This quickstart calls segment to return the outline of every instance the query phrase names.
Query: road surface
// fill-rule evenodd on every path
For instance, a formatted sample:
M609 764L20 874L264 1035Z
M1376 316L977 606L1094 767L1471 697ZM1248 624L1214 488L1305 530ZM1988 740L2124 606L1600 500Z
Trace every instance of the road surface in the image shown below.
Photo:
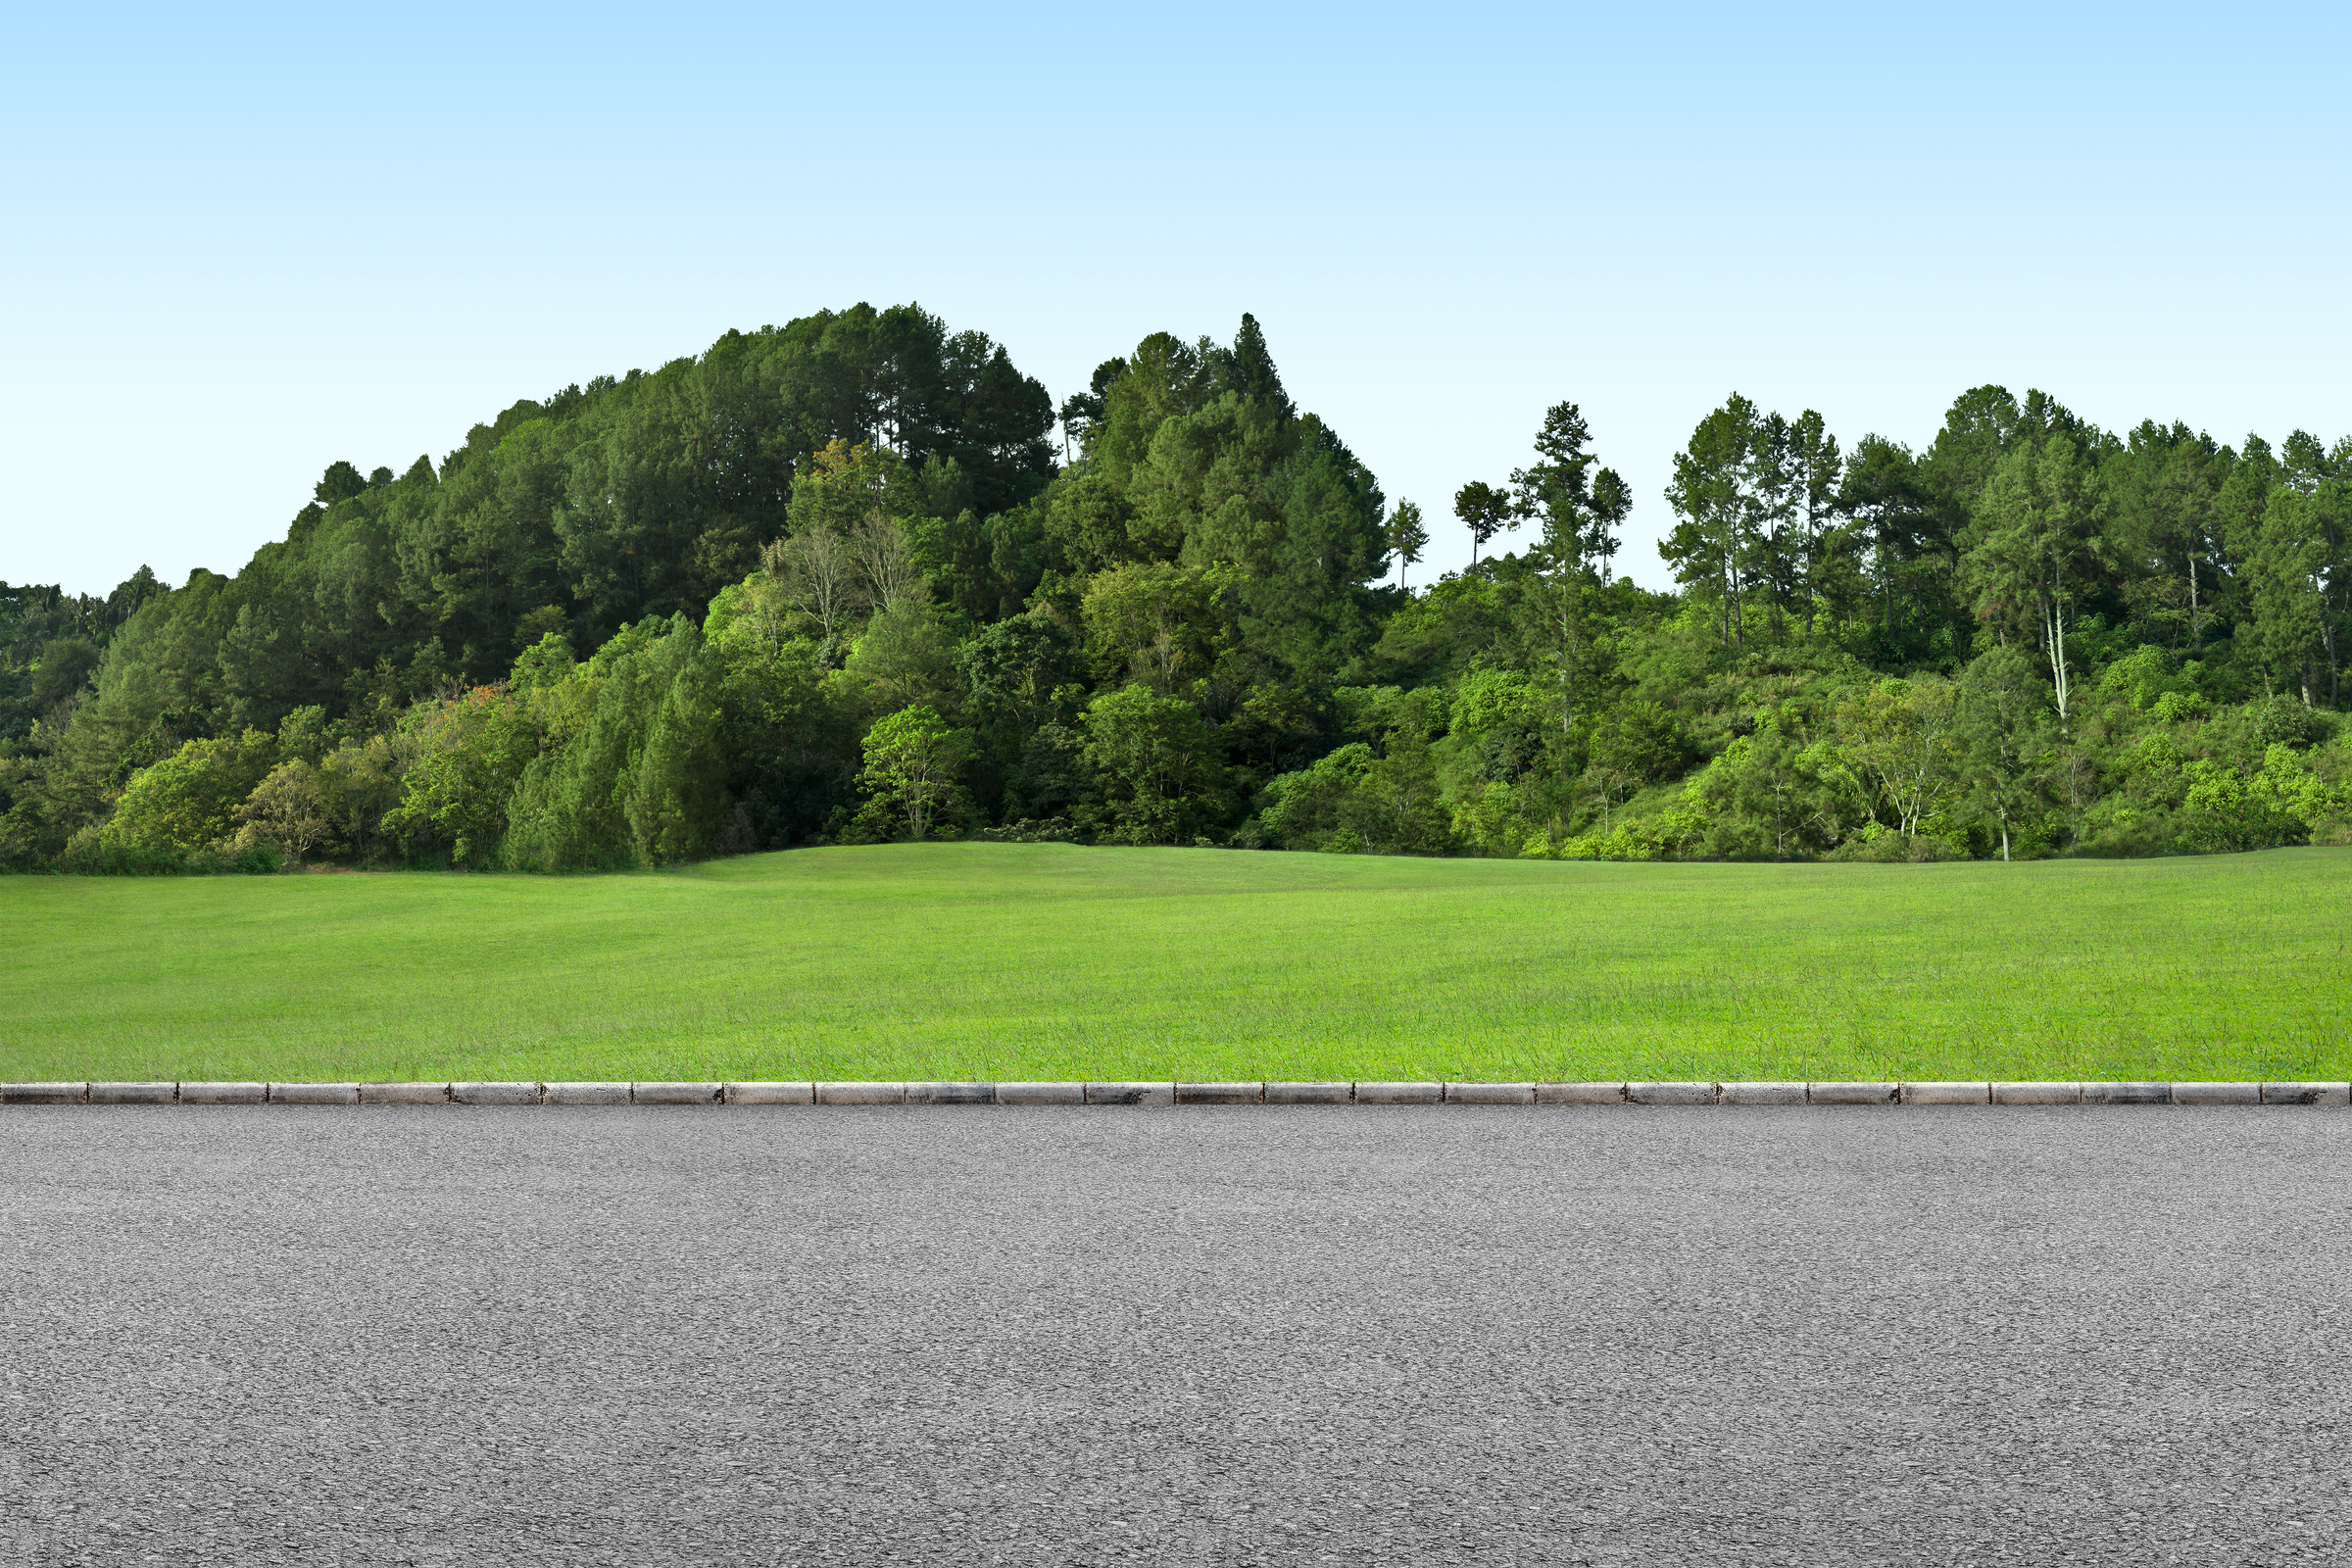
M1414 1564L2339 1563L2351 1556L2352 1113L2298 1108L1922 1109L310 1109L271 1106L0 1109L0 1564L1407 1563Z

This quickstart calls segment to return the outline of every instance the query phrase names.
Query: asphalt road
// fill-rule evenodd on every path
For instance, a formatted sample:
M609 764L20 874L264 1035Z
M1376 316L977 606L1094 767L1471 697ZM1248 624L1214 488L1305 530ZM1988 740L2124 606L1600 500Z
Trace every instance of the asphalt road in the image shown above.
M0 1563L824 1563L2337 1564L2352 1556L2351 1113L2302 1109L1216 1109L577 1110L12 1107L0 1112Z

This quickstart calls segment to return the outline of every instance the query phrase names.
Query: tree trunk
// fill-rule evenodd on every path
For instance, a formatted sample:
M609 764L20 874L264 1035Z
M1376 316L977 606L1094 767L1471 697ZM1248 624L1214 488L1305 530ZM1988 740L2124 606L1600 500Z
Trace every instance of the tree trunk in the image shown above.
M2043 607L2045 641L2051 666L2055 700L2063 737L2070 737L2070 702L2071 686L2065 661L2063 612L2062 607L2054 591Z

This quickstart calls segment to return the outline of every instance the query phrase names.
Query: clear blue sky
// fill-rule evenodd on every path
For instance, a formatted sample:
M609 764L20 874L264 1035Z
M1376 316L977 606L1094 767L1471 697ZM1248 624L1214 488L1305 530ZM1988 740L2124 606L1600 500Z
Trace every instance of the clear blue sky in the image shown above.
M1846 442L1870 430L1924 444L1955 393L1984 381L2043 386L2102 424L2180 417L2223 437L2352 432L2347 10L2298 6L1513 6L924 7L17 7L0 37L1 577L101 592L145 561L175 582L196 564L230 571L284 526L329 460L403 467L517 397L699 351L720 332L850 303L913 301L1001 340L1058 399L1149 330L1229 336L1244 309L1258 315L1295 397L1327 416L1397 496L1446 515L1454 488L1517 465L1547 403L1574 398L1639 497L1621 564L1655 586L1670 455L1733 388L1788 413L1817 406ZM1468 558L1448 514L1420 579Z

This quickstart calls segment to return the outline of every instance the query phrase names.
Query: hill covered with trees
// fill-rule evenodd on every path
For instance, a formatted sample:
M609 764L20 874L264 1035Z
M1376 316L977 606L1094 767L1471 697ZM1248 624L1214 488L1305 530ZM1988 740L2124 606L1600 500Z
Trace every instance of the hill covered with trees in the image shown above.
M816 842L968 836L1351 852L1598 858L1894 858L2165 854L2352 840L2352 737L2341 737L2341 641L2352 625L2352 440L2220 443L2177 423L2101 431L2040 392L1966 391L1924 449L1869 434L1844 447L1814 413L1772 414L1736 395L1697 423L1665 496L1677 593L1648 593L1613 571L1632 497L1569 402L1548 412L1520 469L1467 482L1452 500L1480 559L1420 588L1401 585L1428 537L1419 508L1390 500L1335 430L1293 403L1253 319L1228 344L1152 334L1058 406L991 340L908 307L858 308L723 337L701 357L514 404L436 464L326 469L308 505L232 578L202 570L170 590L143 567L104 601L0 584L0 863L20 869L195 870L311 860L556 870L639 865Z

